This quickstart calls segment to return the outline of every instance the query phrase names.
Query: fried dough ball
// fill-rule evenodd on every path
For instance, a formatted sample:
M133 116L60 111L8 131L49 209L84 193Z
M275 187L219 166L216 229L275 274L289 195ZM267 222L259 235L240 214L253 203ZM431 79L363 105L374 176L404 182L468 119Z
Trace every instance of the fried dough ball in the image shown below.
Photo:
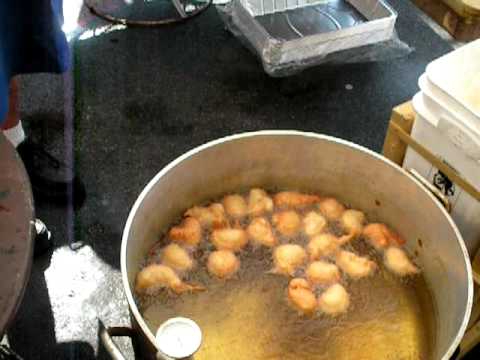
M350 277L354 279L358 279L369 276L373 274L377 268L377 266L375 262L365 257L362 257L352 252L344 250L337 253L335 260L338 267Z
M321 212L328 220L332 221L340 219L340 218L345 210L345 206L335 199L336 198L329 197L327 198L322 199L318 205L318 207Z
M326 219L319 213L314 211L310 211L303 219L303 223L304 231L307 236L313 236L323 232L326 228L328 224Z
M186 217L179 226L175 226L170 229L169 233L169 237L173 240L177 242L182 243L189 246L194 246L198 245L201 240L202 236L202 232L200 222L196 218L190 217Z
M274 202L277 207L287 207L300 208L319 202L321 198L319 196L315 195L304 194L299 192L291 191L283 191L285 192L280 192L274 195Z
M290 281L287 292L288 296L289 304L298 311L303 314L308 315L312 315L316 311L317 305L317 301L315 296L309 283L305 279L299 278L295 278Z
M276 245L278 241L273 233L272 228L268 220L262 217L258 217L253 219L247 228L247 232L250 238L254 243L262 245L269 247L272 247Z
M202 226L209 227L223 227L228 225L227 218L226 220L225 210L222 204L218 203L214 203L207 207L195 206L187 210L184 215L190 217L196 218Z
M315 285L326 285L338 282L341 276L338 267L334 264L323 261L314 261L307 266L305 273L307 278L309 282Z
M191 257L187 251L183 248L175 243L171 243L165 247L162 251L162 255L161 259L163 264L168 266L175 270L180 271L187 271L193 269L194 263Z
M289 236L293 236L298 232L301 225L301 219L298 213L292 210L288 211L283 211L276 213L272 216L272 221L276 228L282 235Z
M387 248L384 254L384 263L387 268L394 273L400 276L405 276L410 275L417 274L421 271L410 261L405 251L397 247L391 247Z
M273 201L264 190L258 188L254 188L250 190L248 198L248 214L252 216L257 216L267 212L272 212L274 206Z
M153 264L147 266L140 271L137 276L136 281L135 289L137 293L142 294L162 288L168 288L179 294L188 291L201 291L206 289L202 286L188 284L182 281L172 268L162 264Z
M273 254L274 266L275 266L272 272L287 275L293 276L296 269L304 263L306 259L306 253L304 249L300 245L294 244L285 244L279 246L275 248Z
M318 302L318 306L320 310L324 313L328 315L335 316L340 314L346 312L350 304L350 297L347 291L342 285L337 283L337 284L332 285L320 295Z
M219 250L211 252L208 258L207 265L208 272L212 275L221 279L227 279L232 277L238 270L240 266L240 261L233 252L225 250Z
M344 211L340 219L340 223L344 231L348 234L355 238L361 235L364 225L366 222L366 218L363 212L357 210L349 209Z
M311 260L317 260L323 257L327 257L335 254L338 250L340 246L339 239L335 236L329 233L323 233L313 237L308 243L307 248L308 253Z
M235 218L241 218L247 215L247 204L244 198L241 195L236 194L232 195L228 195L223 198L223 203L226 213Z
M244 248L248 242L248 238L246 233L243 229L237 228L224 228L220 229L216 229L212 231L210 239L214 246L219 250L227 250L237 252Z
M364 227L362 234L369 243L376 249L380 251L386 248L391 245L401 246L405 244L405 240L401 236L384 224L380 223L371 223Z

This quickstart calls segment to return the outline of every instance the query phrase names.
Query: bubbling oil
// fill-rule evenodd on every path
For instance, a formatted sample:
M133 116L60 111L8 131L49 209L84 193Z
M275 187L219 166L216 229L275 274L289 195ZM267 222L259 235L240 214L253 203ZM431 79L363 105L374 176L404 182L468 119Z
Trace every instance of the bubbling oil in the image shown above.
M253 360L257 359L296 360L352 359L425 360L432 358L433 343L435 326L431 295L422 276L403 278L393 275L384 269L378 255L359 238L345 248L363 255L367 255L379 264L379 270L374 276L354 281L343 277L341 282L350 294L351 305L346 313L336 317L321 315L307 317L300 315L288 305L286 291L289 278L269 273L272 266L271 249L247 247L239 256L241 263L240 271L231 279L225 281L212 278L205 269L206 258L213 249L208 241L208 232L193 256L197 263L196 269L186 276L185 281L204 285L208 291L188 294L176 295L164 291L152 296L137 298L140 309L153 334L162 323L172 317L181 316L195 320L202 330L204 342L195 356L196 360ZM289 242L304 245L307 240L302 234L295 239L279 238L281 243ZM158 261L158 247L149 256L147 263ZM337 224L330 224L330 232L339 233ZM304 271L299 269L298 276L302 276ZM317 295L323 290L317 289Z

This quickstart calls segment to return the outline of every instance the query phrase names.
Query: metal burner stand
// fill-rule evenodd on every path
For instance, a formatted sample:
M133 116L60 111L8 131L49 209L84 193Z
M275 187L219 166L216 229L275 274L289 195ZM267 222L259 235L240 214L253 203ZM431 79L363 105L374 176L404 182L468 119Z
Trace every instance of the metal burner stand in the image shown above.
M187 12L185 4L183 4L181 0L171 0L180 17L157 20L131 20L124 18L120 18L103 12L96 9L95 6L91 5L89 1L85 0L85 5L92 14L102 19L115 24L119 24L132 27L155 27L183 22L193 18L207 9L212 4L212 0L209 0L203 4L198 6L195 10Z

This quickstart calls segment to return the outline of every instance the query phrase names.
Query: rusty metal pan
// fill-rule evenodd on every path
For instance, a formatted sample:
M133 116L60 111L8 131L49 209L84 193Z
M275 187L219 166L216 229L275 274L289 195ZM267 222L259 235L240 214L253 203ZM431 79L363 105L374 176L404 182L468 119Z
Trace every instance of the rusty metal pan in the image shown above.
M0 273L1 277L0 286L0 337L4 333L14 317L23 296L30 272L33 257L34 211L33 199L29 179L22 162L16 151L6 138L0 132Z

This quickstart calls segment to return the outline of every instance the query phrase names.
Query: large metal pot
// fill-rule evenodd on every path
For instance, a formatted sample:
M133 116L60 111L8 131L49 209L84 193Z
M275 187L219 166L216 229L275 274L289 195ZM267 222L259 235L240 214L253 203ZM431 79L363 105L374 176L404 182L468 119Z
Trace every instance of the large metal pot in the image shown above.
M132 291L139 266L148 250L158 239L158 234L180 215L185 208L229 192L237 191L255 186L269 188L274 187L326 193L335 196L356 208L363 209L371 219L378 219L394 225L408 241L407 247L412 252L418 252L418 259L434 299L437 329L434 353L434 359L449 359L455 352L465 331L471 310L473 288L472 273L468 254L460 233L444 208L421 184L401 168L373 152L354 144L334 138L315 134L290 131L263 131L232 136L208 143L189 152L169 164L154 177L139 196L131 211L124 230L121 253L121 268L124 286L132 316L133 329L115 328L109 332L113 335L136 335L137 351L147 358L155 358L154 335L143 319L135 303ZM115 355L120 358L120 353L114 349L108 331L104 330L101 335L110 350L116 351Z

